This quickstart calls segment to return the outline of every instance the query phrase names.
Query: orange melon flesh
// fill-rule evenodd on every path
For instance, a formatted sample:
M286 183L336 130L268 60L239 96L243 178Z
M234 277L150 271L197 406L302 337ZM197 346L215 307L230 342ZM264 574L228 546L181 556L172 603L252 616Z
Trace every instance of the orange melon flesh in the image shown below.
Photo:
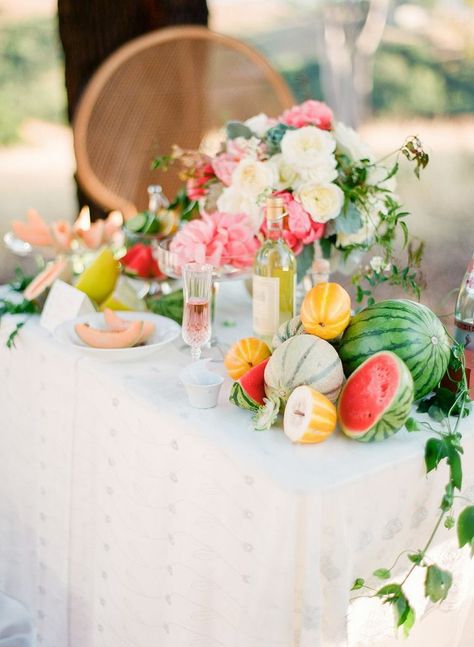
M136 345L140 340L143 333L143 322L138 320L133 322L126 330L121 331L99 330L92 327L84 323L75 324L75 331L79 338L87 345L94 348L113 349L127 348Z
M117 332L125 330L129 328L132 322L121 318L112 310L107 307L104 311L104 318L107 328L112 331L117 331ZM154 334L156 327L151 321L145 320L143 322L143 332L138 344L144 344Z
M396 358L391 356L387 353L378 354L365 362L362 366L353 373L345 385L341 396L344 400L344 409L339 408L339 417L343 426L351 430L351 434L364 433L377 422L395 397L399 386L399 368ZM371 371L371 364L375 365Z
M67 268L67 261L61 258L49 264L48 264L46 268L36 276L23 292L23 296L26 300L31 301L38 298L46 289L50 287L55 280L61 277Z

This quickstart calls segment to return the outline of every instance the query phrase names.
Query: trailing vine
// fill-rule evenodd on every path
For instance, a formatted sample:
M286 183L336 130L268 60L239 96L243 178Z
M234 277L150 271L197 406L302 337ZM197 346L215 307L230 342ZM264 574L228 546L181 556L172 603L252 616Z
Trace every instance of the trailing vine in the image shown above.
M24 299L10 299L7 297L0 297L0 323L2 317L7 314L12 315L18 315L22 314L26 317L21 321L17 322L7 338L6 343L7 348L11 349L15 347L16 339L21 329L25 325L27 317L33 314L36 314L41 310L36 302ZM33 277L24 275L18 267L15 271L15 278L8 286L10 290L16 293L22 293L33 279Z
M409 432L427 431L432 434L425 444L424 458L427 475L445 461L449 469L449 477L439 504L439 513L433 529L423 547L413 551L404 551L399 555L390 568L377 568L372 575L378 580L389 581L379 588L367 584L365 578L356 578L352 590L367 591L367 595L356 596L378 598L384 604L392 605L395 618L395 628L400 628L407 637L416 620L416 614L403 587L416 570L425 569L424 596L435 604L446 599L453 582L452 573L442 569L428 557L428 552L442 524L449 530L456 528L459 547L469 545L471 549L471 557L474 556L474 505L471 503L463 509L456 519L453 509L454 499L460 497L455 493L461 491L463 479L462 462L463 449L461 444L462 436L459 427L461 419L470 413L471 405L465 367L464 350L461 344L453 340L450 360L446 377L432 395L422 399L418 405L418 411L429 415L437 424L409 418L406 423L406 427ZM392 580L392 572L403 555L406 555L408 569L401 581Z

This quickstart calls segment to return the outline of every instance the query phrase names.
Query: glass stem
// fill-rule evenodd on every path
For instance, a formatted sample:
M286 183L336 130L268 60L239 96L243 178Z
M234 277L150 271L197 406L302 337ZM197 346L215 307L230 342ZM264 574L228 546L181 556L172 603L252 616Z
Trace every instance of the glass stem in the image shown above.
M194 362L200 359L201 353L201 348L198 346L192 346L191 349L191 356Z

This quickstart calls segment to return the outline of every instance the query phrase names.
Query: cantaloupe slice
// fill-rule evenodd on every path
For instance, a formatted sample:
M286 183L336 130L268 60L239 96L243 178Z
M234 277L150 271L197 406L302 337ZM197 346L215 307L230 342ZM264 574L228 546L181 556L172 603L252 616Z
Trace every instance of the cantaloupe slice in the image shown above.
M106 326L109 330L119 332L128 329L133 322L121 318L112 310L107 307L104 311L104 318ZM143 329L142 336L138 343L142 344L149 340L154 333L156 328L154 323L148 320L143 320Z
M337 420L336 406L325 396L309 386L304 385L296 388L291 394L287 402L284 415L284 433L295 443L318 443L327 439L335 431Z
M132 347L139 342L143 333L143 321L133 321L126 330L120 331L100 330L92 327L85 323L80 323L75 325L75 331L79 338L87 345L95 348L110 349L116 349Z
M27 222L15 220L11 223L12 229L16 237L34 246L50 246L54 244L54 240L50 228L35 209L30 209L27 213Z
M61 278L66 279L69 272L68 263L66 259L60 257L55 261L49 263L44 270L37 275L24 291L23 294L24 299L31 301L36 299L46 290L52 285L55 280Z
M51 227L54 239L58 247L63 250L68 250L70 247L72 239L72 234L71 225L65 220L59 220L52 223Z

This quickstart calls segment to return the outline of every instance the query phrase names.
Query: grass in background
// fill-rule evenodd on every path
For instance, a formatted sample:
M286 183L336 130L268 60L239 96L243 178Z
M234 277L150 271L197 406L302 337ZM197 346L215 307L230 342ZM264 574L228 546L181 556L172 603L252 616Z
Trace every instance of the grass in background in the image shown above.
M63 69L57 32L56 19L47 17L42 17L14 23L0 24L0 145L12 144L20 140L20 128L25 119L34 118L57 123L65 122L65 111L66 101L63 76Z

